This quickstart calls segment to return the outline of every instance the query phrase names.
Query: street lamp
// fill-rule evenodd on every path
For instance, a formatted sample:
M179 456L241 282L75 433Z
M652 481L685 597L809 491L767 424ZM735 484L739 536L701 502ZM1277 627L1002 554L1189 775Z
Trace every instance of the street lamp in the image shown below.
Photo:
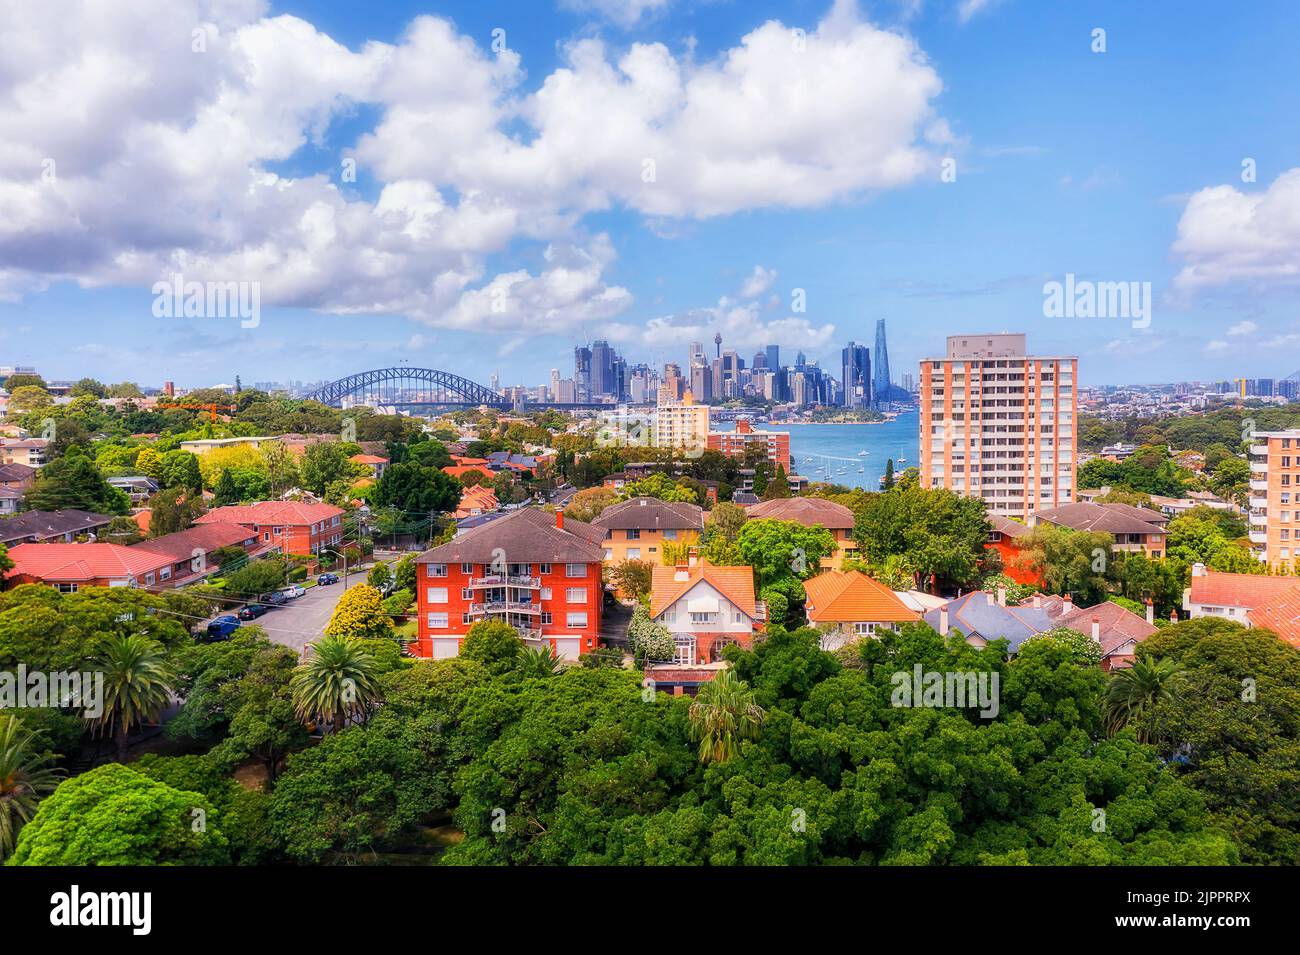
M336 550L330 549L323 549L318 553L330 553L334 554L342 559L344 568L344 591L347 587L348 573L348 562L346 554Z

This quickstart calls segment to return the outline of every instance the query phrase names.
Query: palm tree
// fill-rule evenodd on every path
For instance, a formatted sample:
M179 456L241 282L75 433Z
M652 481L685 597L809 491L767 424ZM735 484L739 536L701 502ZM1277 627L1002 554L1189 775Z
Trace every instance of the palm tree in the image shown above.
M1150 719L1157 704L1174 700L1178 692L1178 684L1185 672L1172 657L1154 661L1138 659L1129 667L1112 671L1106 695L1106 725L1109 735L1113 736L1127 726L1133 725L1139 742L1150 743L1152 735Z
M747 684L737 678L730 668L719 672L713 681L703 685L688 711L691 739L698 742L701 762L726 762L738 754L741 741L757 739L766 713L754 701L754 694Z
M119 761L124 761L127 755L129 735L133 727L159 717L171 693L173 676L165 661L163 647L145 635L109 636L99 659L91 666L94 671L102 672L104 679L102 710L98 717L87 717L96 732L106 736L111 732L115 741Z
M63 772L52 768L53 755L36 752L36 734L26 730L18 716L0 717L0 863L11 854L16 844L18 832L33 816L39 801L56 787Z
M547 677L558 673L562 668L561 660L550 644L536 648L527 650L520 655L518 667L526 677Z
M305 721L316 719L332 722L335 732L341 732L349 718L367 710L380 696L376 661L360 638L326 635L311 645L311 654L307 661L296 668L290 683L297 715Z

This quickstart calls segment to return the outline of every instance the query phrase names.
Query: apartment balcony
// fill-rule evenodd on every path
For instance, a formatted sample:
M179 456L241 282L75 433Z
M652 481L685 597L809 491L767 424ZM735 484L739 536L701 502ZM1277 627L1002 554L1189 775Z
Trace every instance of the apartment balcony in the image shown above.
M467 611L473 616L478 616L507 613L516 613L534 615L538 615L542 612L540 604L515 601L490 601L478 603L471 603Z
M1267 492L1269 486L1267 480L1251 480L1249 483L1250 490L1257 491Z
M1252 445L1249 450L1250 455L1267 456L1268 452L1268 448L1267 445Z
M474 589L479 589L506 586L529 589L541 589L541 577L497 574L471 579L468 585Z
M1248 504L1251 509L1263 510L1268 507L1267 497L1250 496L1248 500Z
M1266 462L1251 461L1249 466L1252 473L1261 474L1267 474L1269 469Z
M1267 543L1267 536L1265 532L1252 530L1248 534L1248 538L1252 544L1258 544L1263 545Z
M1266 527L1268 522L1266 513L1261 513L1251 512L1248 518L1251 526Z

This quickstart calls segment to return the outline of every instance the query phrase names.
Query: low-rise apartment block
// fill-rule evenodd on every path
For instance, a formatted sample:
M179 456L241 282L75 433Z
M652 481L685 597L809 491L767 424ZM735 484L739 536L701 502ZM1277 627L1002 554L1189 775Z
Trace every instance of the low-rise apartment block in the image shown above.
M1249 448L1249 464L1250 470L1248 507L1249 539L1256 557L1275 568L1300 568L1300 442L1300 428L1283 431L1254 433Z

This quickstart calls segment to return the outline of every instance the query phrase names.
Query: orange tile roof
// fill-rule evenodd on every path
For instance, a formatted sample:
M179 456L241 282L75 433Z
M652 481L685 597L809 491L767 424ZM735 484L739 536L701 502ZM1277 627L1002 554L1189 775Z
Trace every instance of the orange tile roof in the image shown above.
M655 565L652 574L651 617L657 617L702 582L707 582L750 617L757 617L752 567L746 566L716 566L701 560L695 566L684 568ZM678 570L686 571L686 580L677 580Z
M490 479L492 475L489 469L485 466L463 465L444 466L441 470L451 476L459 478L471 472L478 472L486 477Z
M859 622L904 622L920 620L920 615L907 607L889 588L858 571L843 572L826 571L803 582L808 596L806 607L809 620L815 623Z
M388 458L368 454L360 453L350 457L349 460L358 463L371 465L378 464L386 464L390 462Z
M1250 610L1247 616L1253 626L1273 631L1280 638L1292 646L1300 648L1300 583L1290 590Z
M1300 586L1300 581L1293 577L1228 573L1207 570L1203 576L1192 575L1189 602L1202 605L1242 607L1249 609L1266 603Z
M172 557L120 545L105 543L37 543L17 545L8 551L15 566L6 577L24 575L47 581L70 582L138 577L171 565Z
M323 522L344 514L343 509L327 504L314 504L292 501L263 501L248 505L233 505L212 509L196 520L196 524L215 523L302 526Z

